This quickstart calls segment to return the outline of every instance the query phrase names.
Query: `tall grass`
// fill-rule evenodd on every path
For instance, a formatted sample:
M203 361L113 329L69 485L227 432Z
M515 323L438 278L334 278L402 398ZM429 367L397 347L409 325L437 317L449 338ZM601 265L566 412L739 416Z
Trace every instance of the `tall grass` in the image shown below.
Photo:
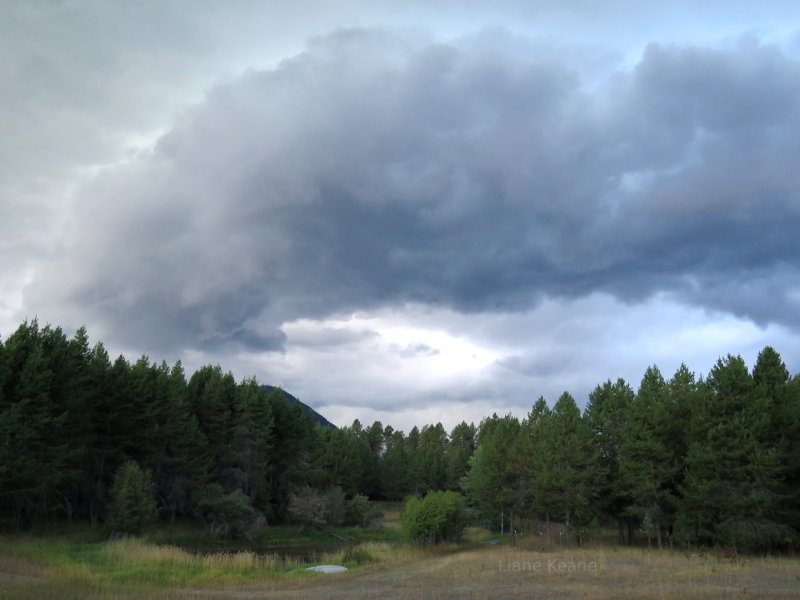
M239 573L251 573L257 570L270 571L277 571L300 566L301 561L291 557L282 557L275 554L258 554L248 551L209 553L192 553L174 546L150 544L137 538L128 538L107 543L103 546L101 554L110 564L146 566L161 566L198 568Z
M104 543L73 543L57 539L0 537L0 598L24 597L23 590L39 590L32 597L49 598L82 597L157 597L163 589L229 586L257 584L282 578L305 575L300 559L249 552L227 552L195 554L173 546L151 544L135 537Z
M130 538L113 542L95 543L36 538L0 536L0 600L52 599L185 600L191 598L315 598L346 597L353 600L380 598L414 599L531 598L660 598L664 600L685 600L689 598L800 598L800 561L789 557L741 557L729 562L722 553L661 551L596 544L567 549L545 536L524 537L517 546L485 544L489 532L475 529L466 544L421 548L384 542L370 542L349 546L319 557L315 564L343 564L352 570L344 575L321 575L305 571L301 559L244 551L193 553L174 546ZM553 570L550 560L593 566L587 569Z

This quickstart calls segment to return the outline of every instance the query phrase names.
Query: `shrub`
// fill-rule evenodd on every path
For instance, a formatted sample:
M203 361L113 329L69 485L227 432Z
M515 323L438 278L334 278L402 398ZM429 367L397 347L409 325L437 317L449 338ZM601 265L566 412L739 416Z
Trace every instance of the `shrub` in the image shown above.
M370 503L367 497L363 495L357 495L346 502L344 524L364 527L380 518L383 514L378 507Z
M430 492L423 498L415 496L408 499L404 507L401 519L404 532L409 539L418 544L426 545L444 542L459 542L468 518L466 506L461 495L451 491Z
M366 496L358 495L348 501L340 487L333 487L324 492L308 488L303 489L290 496L289 513L293 520L303 526L307 525L316 528L327 526L351 525L364 526L381 516L381 512L370 504Z
M307 488L291 495L289 504L288 511L293 521L300 523L302 527L308 525L314 528L322 527L327 524L329 516L328 498L324 495L310 488Z
M266 525L266 519L263 514L253 508L249 498L238 489L226 494L220 484L213 484L206 487L198 503L198 509L212 535L237 538L253 539L261 532Z
M375 561L375 559L370 552L366 548L359 546L350 546L342 553L342 560L345 562L349 562L358 565L368 564Z

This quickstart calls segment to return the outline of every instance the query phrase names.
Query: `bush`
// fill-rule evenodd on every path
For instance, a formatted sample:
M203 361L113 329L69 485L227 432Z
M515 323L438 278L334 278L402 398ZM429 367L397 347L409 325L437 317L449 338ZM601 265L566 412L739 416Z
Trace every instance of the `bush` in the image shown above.
M766 518L728 518L716 527L716 538L719 545L736 548L741 551L752 552L764 552L787 545L786 541L791 539L792 531L788 526L776 523Z
M294 522L300 523L302 527L307 525L316 528L322 527L328 523L329 515L329 499L324 495L310 488L307 488L291 495L288 510L289 514Z
M143 471L135 461L131 460L120 466L115 475L111 491L111 501L106 516L106 524L113 532L125 534L138 534L145 525L157 519L158 513L153 493L153 483L149 472Z
M342 558L343 562L353 563L357 565L364 565L375 561L375 559L369 551L361 546L350 546L342 553Z
M325 502L327 506L327 513L326 524L332 526L338 526L344 523L346 516L346 498L344 492L340 487L336 486L328 490L324 495Z
M379 519L383 514L379 508L369 502L368 498L363 495L357 495L346 502L344 524L364 527Z
M324 526L333 526L348 525L365 526L370 522L380 517L382 513L370 504L366 496L358 495L348 501L340 487L333 487L324 492L308 488L302 489L291 496L288 510L293 521L305 526L320 528Z
M468 515L465 503L461 495L451 491L429 492L423 499L416 496L410 498L406 501L401 518L404 532L409 539L418 544L427 545L443 542L458 542L461 538L468 519Z
M220 484L213 484L206 487L198 503L198 509L212 535L237 538L252 539L262 532L266 524L266 519L263 514L253 508L249 498L238 489L226 494Z

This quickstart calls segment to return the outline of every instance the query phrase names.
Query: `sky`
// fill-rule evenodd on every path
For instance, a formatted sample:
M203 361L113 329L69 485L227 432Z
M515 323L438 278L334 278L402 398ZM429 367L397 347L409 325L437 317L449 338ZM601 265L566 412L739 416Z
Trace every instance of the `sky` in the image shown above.
M378 420L399 430L441 422L448 428L497 413L524 416L540 395L552 403L566 390L583 406L595 385L622 377L636 390L646 368L655 363L668 379L683 362L700 377L729 352L753 364L761 348L773 345L794 375L800 368L800 4L794 1L646 2L623 0L340 0L248 1L0 0L0 338L5 339L27 318L61 327L70 335L81 325L113 355L182 362L189 374L206 363L286 389L339 425Z

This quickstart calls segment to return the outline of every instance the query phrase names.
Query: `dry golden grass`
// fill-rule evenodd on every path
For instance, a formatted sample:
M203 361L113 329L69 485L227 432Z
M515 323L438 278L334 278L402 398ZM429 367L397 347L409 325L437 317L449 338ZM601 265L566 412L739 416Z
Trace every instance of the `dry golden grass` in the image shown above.
M435 552L413 549L404 550L401 556L379 561L342 575L319 575L312 578L289 582L273 581L268 587L236 591L203 592L210 598L276 598L299 599L342 598L355 599L408 599L583 598L615 599L656 598L666 600L685 600L691 598L760 598L771 599L800 597L800 562L791 558L754 558L730 562L716 555L696 555L635 549L591 548L544 552L522 547L495 546L441 555ZM182 599L196 596L177 595Z
M8 581L12 580L22 582L35 580L42 577L45 571L42 565L31 559L25 557L13 556L0 556L0 577Z
M237 572L248 572L255 569L264 570L274 570L301 565L300 560L289 557L283 557L273 554L258 554L246 551L227 553L216 553L194 554L173 546L152 545L135 538L129 538L104 544L100 556L127 566L154 566L199 567L210 570L221 570Z
M718 553L697 554L606 546L564 549L551 539L525 538L518 546L486 545L469 550L446 546L426 549L382 543L365 543L321 558L320 563L348 564L353 568L345 574L329 575L306 573L298 563L247 552L195 555L174 547L152 545L133 539L103 544L91 560L67 562L46 568L26 556L4 556L0 547L0 598L122 598L166 598L175 600L319 599L327 598L416 600L432 598L467 600L478 599L584 598L615 599L656 598L666 600L729 598L765 599L800 598L800 560L786 557L746 557L730 562Z

